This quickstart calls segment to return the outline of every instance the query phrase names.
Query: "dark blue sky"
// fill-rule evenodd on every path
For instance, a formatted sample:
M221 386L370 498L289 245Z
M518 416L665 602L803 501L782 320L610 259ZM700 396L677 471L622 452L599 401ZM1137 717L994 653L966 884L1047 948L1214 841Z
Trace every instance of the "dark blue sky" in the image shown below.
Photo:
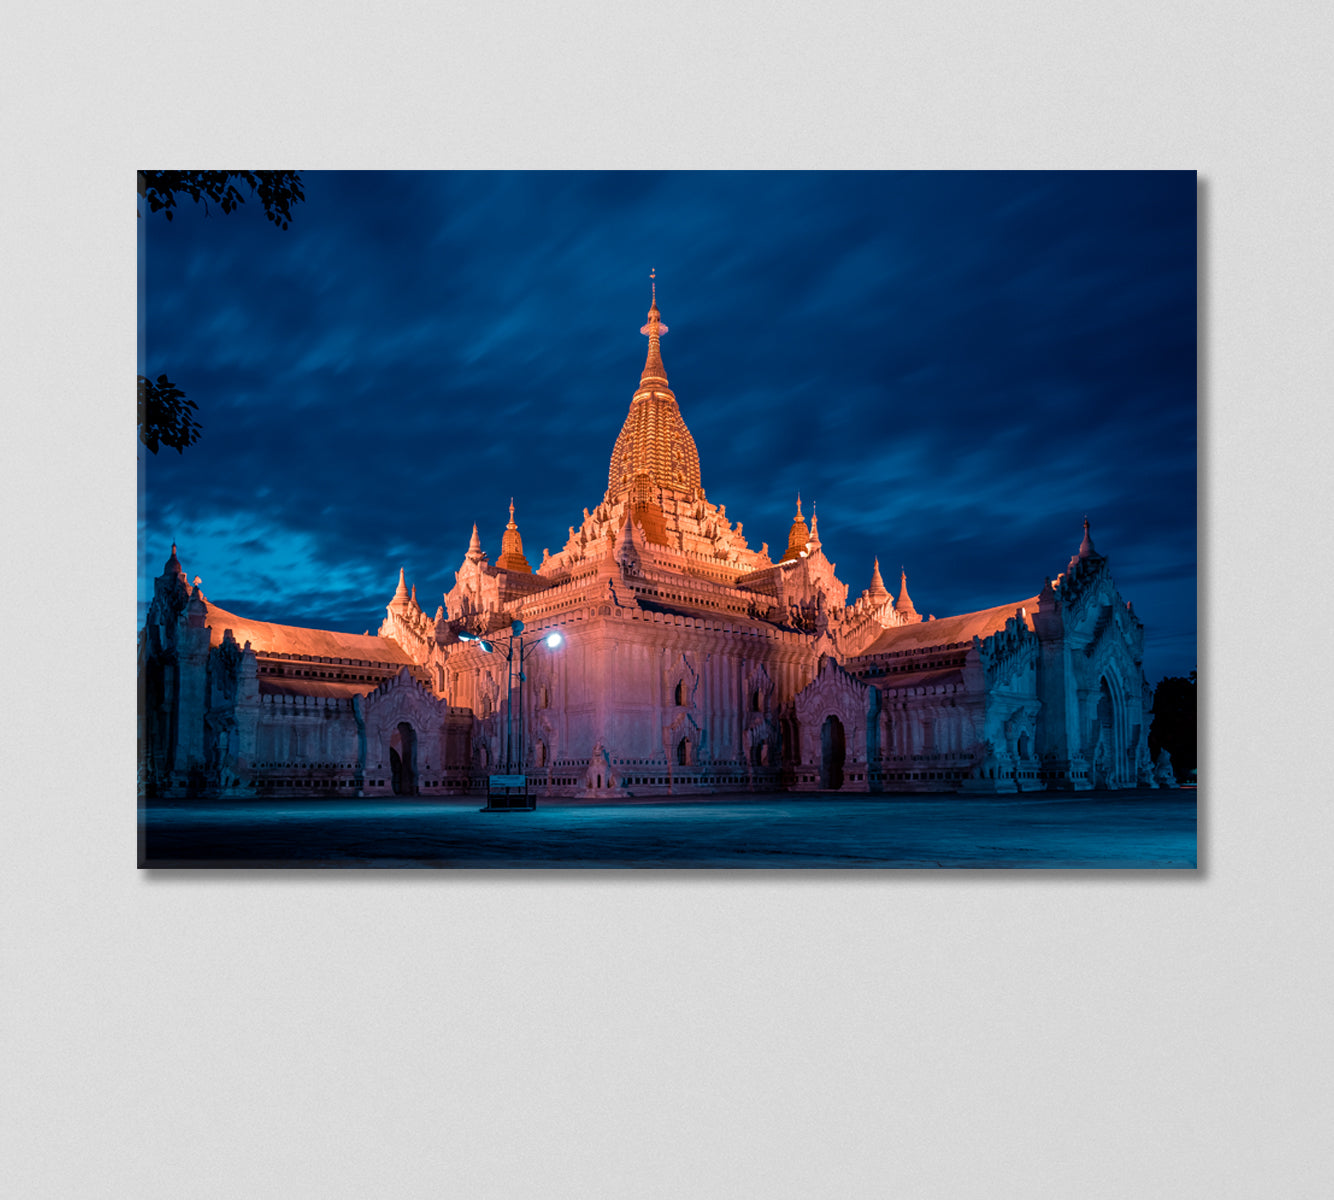
M667 374L699 449L704 487L754 545L785 546L796 493L817 505L824 548L855 597L867 584L875 554L892 589L903 563L918 611L943 616L1031 596L1067 563L1089 514L1096 544L1146 626L1149 681L1196 666L1196 183L1194 173L303 173L306 196L285 233L266 221L256 197L230 216L184 201L173 222L145 211L141 221L140 372L169 375L199 406L202 438L182 455L141 451L140 613L174 537L186 570L216 603L258 618L350 630L376 629L403 565L432 613L464 554L473 520L494 559L512 493L528 557L535 565L603 495L610 452L643 367L649 268L657 268Z

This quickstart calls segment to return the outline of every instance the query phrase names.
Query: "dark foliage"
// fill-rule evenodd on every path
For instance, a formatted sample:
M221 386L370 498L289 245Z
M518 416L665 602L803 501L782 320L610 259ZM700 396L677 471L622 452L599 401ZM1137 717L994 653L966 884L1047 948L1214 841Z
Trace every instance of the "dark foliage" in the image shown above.
M1174 772L1178 780L1184 780L1188 773L1197 768L1197 739L1196 672L1192 671L1189 678L1169 677L1160 681L1155 689L1153 703L1154 714L1149 736L1149 751L1156 758L1160 749L1166 748L1172 760Z
M179 195L204 203L206 215L210 199L219 205L225 215L246 201L235 182L248 184L253 195L257 195L268 220L285 231L289 225L292 205L305 199L299 174L291 171L139 171L138 194L154 213L161 211L170 222ZM200 426L192 417L197 405L162 374L155 383L141 374L138 378L138 419L140 441L156 455L161 445L181 452L198 439Z
M245 202L245 197L233 181L249 185L252 195L258 195L268 220L287 230L292 205L304 199L300 174L290 171L139 171L138 176L138 193L147 203L151 212L163 211L168 221L172 220L179 196L188 196L196 202L204 202L206 214L211 199L226 215Z
M140 440L155 455L161 446L177 449L178 453L198 439L200 427L193 417L196 403L187 399L184 392L171 383L166 374L161 374L155 382L142 375L138 375L138 419Z

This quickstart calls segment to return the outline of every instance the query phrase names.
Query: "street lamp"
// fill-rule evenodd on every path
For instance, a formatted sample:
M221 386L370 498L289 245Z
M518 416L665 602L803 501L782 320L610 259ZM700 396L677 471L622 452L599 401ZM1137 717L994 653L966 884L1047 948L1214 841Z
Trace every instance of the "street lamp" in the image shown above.
M552 651L563 645L563 635L556 630L540 638L525 640L523 622L516 619L511 624L508 640L503 647L507 663L507 690L505 774L490 776L486 811L492 811L535 808L535 803L528 804L528 787L524 760L525 752L523 696L523 684L526 678L524 667L525 657L544 645ZM475 643L483 652L492 653L496 648L492 642L478 635L462 632L457 635L460 641ZM498 786L507 789L502 798L507 801L513 797L509 789L522 787L522 805L497 804L494 791ZM516 669L519 683L519 736L516 756L513 722L514 708L514 688Z

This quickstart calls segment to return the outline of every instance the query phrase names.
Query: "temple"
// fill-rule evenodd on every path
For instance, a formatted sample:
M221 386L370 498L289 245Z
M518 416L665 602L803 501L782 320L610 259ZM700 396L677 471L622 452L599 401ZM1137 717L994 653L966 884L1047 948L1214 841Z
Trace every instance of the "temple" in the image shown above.
M491 562L476 526L443 603L428 615L402 571L378 632L361 636L271 623L224 611L189 583L173 544L139 637L141 789L158 795L307 796L443 795L485 791L491 773L524 774L536 795L608 799L744 791L1005 793L1155 786L1170 783L1170 767L1153 765L1147 747L1151 695L1142 670L1143 626L1119 592L1084 520L1083 540L1065 566L1029 596L971 613L923 619L900 572L897 597L886 588L877 558L866 589L853 599L824 552L814 508L808 526L799 497L782 554L752 548L737 521L706 497L697 449L668 380L654 283L645 366L611 453L606 491L554 555L545 550L535 571L525 554L512 500L497 557Z

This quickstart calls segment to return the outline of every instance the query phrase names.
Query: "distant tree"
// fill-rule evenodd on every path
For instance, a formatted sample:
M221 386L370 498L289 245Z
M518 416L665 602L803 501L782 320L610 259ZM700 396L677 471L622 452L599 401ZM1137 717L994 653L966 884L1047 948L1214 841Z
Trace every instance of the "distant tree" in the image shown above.
M227 215L246 200L235 183L248 184L252 194L258 196L268 220L284 230L288 229L292 205L305 199L299 173L289 171L139 171L137 192L152 214L161 211L170 222L179 197L184 196L205 204L206 215L210 199ZM155 382L144 375L138 375L138 418L139 440L155 455L162 445L182 453L185 447L197 441L201 427L192 415L198 407L162 373Z
M1153 701L1154 714L1149 736L1149 748L1151 756L1156 757L1160 750L1166 748L1172 760L1174 772L1178 780L1182 780L1197 767L1197 714L1196 699L1197 671L1192 669L1189 678L1169 677L1163 679L1156 685Z

